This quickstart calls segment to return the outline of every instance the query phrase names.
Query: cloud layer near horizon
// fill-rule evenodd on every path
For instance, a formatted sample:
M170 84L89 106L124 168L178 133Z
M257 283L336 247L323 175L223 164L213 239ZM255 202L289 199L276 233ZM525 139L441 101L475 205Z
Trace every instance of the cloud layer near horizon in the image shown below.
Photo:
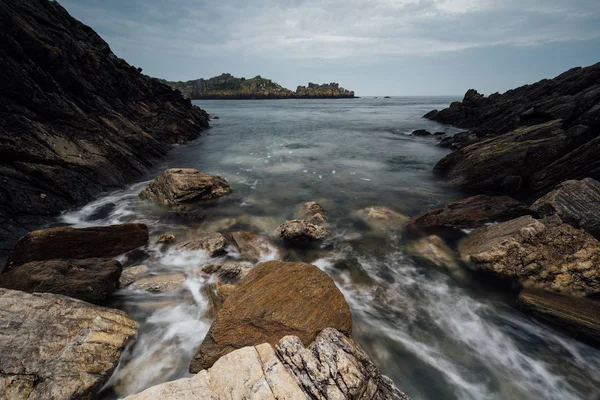
M247 76L261 65L277 66L280 70L289 71L299 67L308 70L321 66L323 71L343 70L352 65L361 68L385 66L388 71L396 63L400 72L409 63L425 63L464 53L480 53L492 49L513 49L516 55L541 48L558 49L573 41L584 49L589 44L595 50L600 37L600 8L595 0L420 0L331 0L195 1L187 0L157 1L119 1L63 0L62 4L74 15L98 31L118 55L156 75L170 79L190 79L237 71ZM256 71L265 76L270 68L265 66L265 72ZM181 64L191 65L186 70ZM244 72L244 66L253 71Z

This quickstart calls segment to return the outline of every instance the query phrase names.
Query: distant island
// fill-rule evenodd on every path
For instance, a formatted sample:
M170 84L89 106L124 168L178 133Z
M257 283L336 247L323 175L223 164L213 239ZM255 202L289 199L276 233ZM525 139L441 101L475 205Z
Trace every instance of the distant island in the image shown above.
M354 92L340 87L338 83L318 84L310 83L306 86L298 86L295 92L290 90L269 79L264 78L259 75L255 77L247 79L243 77L237 78L228 73L208 79L200 79L183 82L160 81L178 90L186 97L196 100L203 99L278 99L301 98L355 98Z

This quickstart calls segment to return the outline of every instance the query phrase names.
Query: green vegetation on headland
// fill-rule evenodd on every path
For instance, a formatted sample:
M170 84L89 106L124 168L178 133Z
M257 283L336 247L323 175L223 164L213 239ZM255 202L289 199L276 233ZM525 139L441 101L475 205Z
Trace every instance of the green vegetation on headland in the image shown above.
M161 81L178 90L185 96L192 99L276 99L299 98L354 98L354 92L340 87L338 83L318 84L310 83L306 86L298 86L295 92L285 88L269 79L264 78L259 75L253 78L237 78L227 73L208 79L200 79L183 82Z

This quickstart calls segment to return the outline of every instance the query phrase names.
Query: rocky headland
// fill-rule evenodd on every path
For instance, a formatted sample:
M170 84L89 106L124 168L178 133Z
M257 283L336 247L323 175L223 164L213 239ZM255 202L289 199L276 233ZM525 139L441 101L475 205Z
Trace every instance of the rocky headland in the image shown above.
M161 81L182 93L185 97L193 99L280 99L303 98L354 98L354 92L340 87L338 83L318 84L310 83L306 86L300 86L294 91L285 88L270 79L263 78L259 75L252 78L238 78L227 73L207 79L200 79L183 82Z

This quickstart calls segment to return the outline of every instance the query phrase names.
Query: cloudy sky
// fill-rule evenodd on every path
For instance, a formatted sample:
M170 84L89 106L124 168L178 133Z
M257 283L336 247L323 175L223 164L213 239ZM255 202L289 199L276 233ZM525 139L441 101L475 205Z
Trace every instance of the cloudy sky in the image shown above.
M108 42L115 53L150 75L172 80L186 80L213 76L228 72L236 76L252 77L259 74L292 89L301 84L336 81L360 95L460 95L472 87L489 94L556 75L574 66L587 65L600 61L600 0L168 0L58 0L74 16L92 27Z

